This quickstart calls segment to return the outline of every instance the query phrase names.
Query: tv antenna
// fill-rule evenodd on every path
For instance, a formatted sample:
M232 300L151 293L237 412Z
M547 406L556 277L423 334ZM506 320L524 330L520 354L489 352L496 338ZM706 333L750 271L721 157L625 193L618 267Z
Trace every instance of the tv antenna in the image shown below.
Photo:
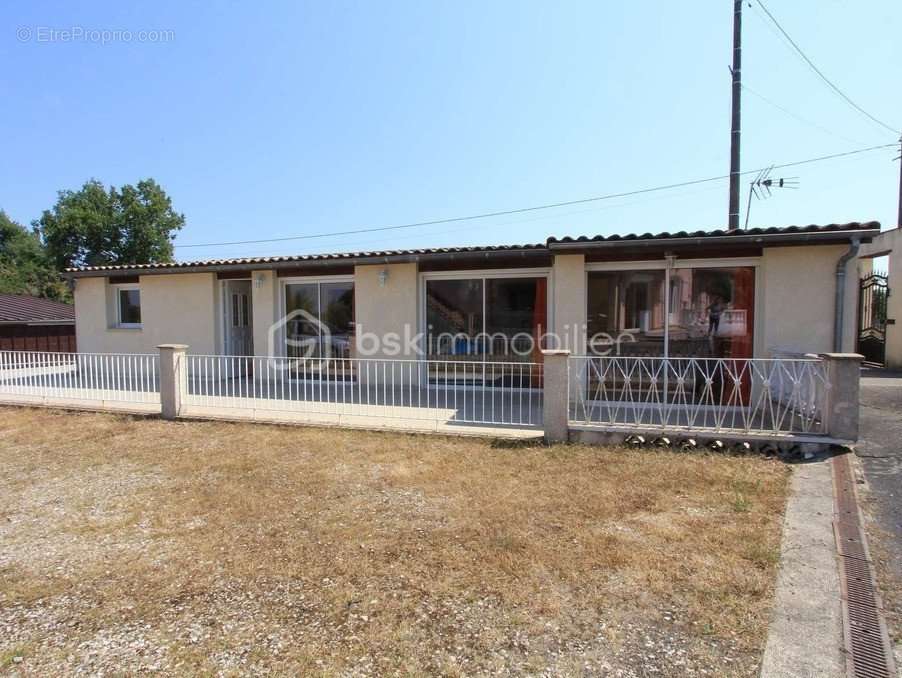
M799 186L799 182L798 177L787 177L773 178L769 175L775 167L771 166L760 171L750 183L750 190L744 229L748 229L750 210L753 196L760 200L765 200L771 197L773 190L786 188L796 190Z

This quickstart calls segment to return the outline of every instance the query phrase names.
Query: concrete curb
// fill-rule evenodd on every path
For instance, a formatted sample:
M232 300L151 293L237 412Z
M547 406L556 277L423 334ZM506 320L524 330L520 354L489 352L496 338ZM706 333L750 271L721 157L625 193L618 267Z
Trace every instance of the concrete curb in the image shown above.
M844 677L843 639L841 594L833 527L833 483L829 458L821 457L814 461L794 466L782 535L780 564L769 633L762 663L761 676L766 678Z

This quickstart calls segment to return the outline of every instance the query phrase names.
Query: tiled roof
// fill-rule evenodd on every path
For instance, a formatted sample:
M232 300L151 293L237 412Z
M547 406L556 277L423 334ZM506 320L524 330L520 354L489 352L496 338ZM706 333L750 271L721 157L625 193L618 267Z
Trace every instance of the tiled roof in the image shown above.
M546 245L542 243L534 244L450 247L369 251L300 255L293 255L203 260L145 264L93 266L65 269L68 272L106 271L191 268L205 266L217 266L251 264L296 263L331 260L372 259L411 256L489 252L512 252L528 250L546 250Z
M25 295L18 295L0 294L0 322L37 322L60 321L74 321L75 317L74 306L46 299Z
M92 266L66 269L67 273L139 272L143 270L189 269L297 263L362 260L387 260L404 258L453 256L460 254L505 253L529 252L535 254L540 254L567 244L597 244L637 241L671 240L675 239L740 238L795 235L807 240L808 236L853 231L867 231L874 235L879 232L880 226L877 221L839 224L742 229L731 231L721 230L686 232L688 231L603 236L549 237L545 243L505 245L451 247L348 252L336 253L219 259L143 264Z
M583 242L589 242L596 243L639 240L661 240L668 239L755 236L829 233L851 231L868 231L873 230L880 231L880 222L870 221L868 222L853 222L841 224L776 227L730 230L697 231L693 232L681 231L673 233L665 232L655 234L649 233L644 234L580 236L576 237L565 236L561 238L549 237L547 244Z

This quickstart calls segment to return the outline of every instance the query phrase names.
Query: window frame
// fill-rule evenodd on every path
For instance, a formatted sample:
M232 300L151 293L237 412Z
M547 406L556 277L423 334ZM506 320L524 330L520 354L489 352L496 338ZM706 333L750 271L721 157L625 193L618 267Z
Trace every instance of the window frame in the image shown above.
M671 302L671 270L677 269L732 268L754 268L754 319L752 343L752 359L760 355L763 338L762 311L763 294L762 281L763 257L728 257L704 259L696 258L681 259L675 257L650 260L591 262L585 263L584 280L586 295L583 313L585 327L588 317L588 290L589 274L593 272L606 272L648 270L665 270L664 289L664 317L669 319ZM664 353L661 357L665 359L671 358L670 351L669 322L664 322ZM588 335L586 331L586 352L588 356Z
M320 296L319 285L331 283L350 283L356 296L356 283L354 274L349 275L313 276L292 276L279 278L279 309L280 319L284 319L287 314L286 306L287 302L287 286L293 284L317 284L317 303L318 307ZM286 328L283 324L279 329L279 345L280 357L287 357ZM353 323L356 328L356 302Z
M442 280L461 280L478 279L483 281L482 297L483 305L483 326L485 326L487 305L485 281L489 279L534 278L544 278L546 282L546 318L547 326L545 332L553 332L555 311L554 304L554 277L552 268L544 267L542 268L482 269L443 271L428 271L419 273L418 295L418 323L419 331L424 338L428 335L427 302L426 286L429 281ZM425 349L421 356L422 361L430 360Z
M138 330L143 328L143 317L140 283L119 283L112 285L114 298L116 323L114 329L125 329ZM125 291L138 291L138 310L142 321L137 323L125 322L122 319L121 293Z

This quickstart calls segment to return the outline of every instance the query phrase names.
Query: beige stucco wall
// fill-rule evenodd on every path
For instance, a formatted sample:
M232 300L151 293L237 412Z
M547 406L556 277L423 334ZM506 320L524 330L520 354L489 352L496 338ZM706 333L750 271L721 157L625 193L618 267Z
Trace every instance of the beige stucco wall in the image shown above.
M138 329L120 329L113 326L115 319L114 299L106 278L79 278L75 288L76 330L79 352L140 353L156 353L156 346L165 343L182 343L190 345L189 352L196 354L214 354L219 352L219 300L216 276L211 273L163 275L142 276L140 280L142 328Z
M280 327L274 324L282 317L280 296L281 292L279 279L275 272L270 270L254 271L251 276L252 316L254 355L259 356L280 355L284 354L284 340Z
M403 359L415 357L416 351L404 341L405 329L412 337L420 331L418 320L418 270L415 262L401 264L356 266L354 276L356 331L355 356L360 357L387 357ZM367 334L383 337L387 333L397 333L399 340L399 351L394 355L383 346L381 351L371 355L372 340L367 339ZM379 278L382 270L388 273L384 286L380 284Z
M575 354L584 354L586 346L586 326L587 300L585 258L582 254L555 255L551 278L551 302L552 330L559 338L562 345L549 347L569 350Z
M764 249L759 277L760 281L756 347L757 357L769 357L777 350L818 353L833 351L835 306L836 264L840 257L849 250L848 245L773 247ZM843 344L842 351L854 351L857 322L857 263L854 258L847 264L846 273Z

